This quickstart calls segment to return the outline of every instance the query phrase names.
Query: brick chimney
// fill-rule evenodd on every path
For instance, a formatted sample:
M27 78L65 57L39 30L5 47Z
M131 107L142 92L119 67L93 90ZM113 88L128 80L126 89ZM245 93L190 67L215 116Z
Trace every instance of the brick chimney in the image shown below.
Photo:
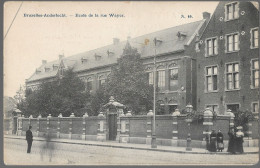
M59 59L60 61L63 57L64 59L64 55L59 55Z
M121 39L115 38L113 38L113 44L115 45L119 44L120 40Z
M203 19L209 20L210 18L210 16L211 14L207 12L203 12Z
M46 64L47 62L47 60L42 60L42 65Z

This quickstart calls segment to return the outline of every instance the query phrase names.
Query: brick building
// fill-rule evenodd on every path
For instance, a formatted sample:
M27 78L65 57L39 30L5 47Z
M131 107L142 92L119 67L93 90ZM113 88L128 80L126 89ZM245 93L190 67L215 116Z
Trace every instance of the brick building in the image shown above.
M201 111L208 107L222 115L228 108L234 111L238 111L236 109L258 111L258 82L259 78L258 53L258 10L255 5L249 2L220 2L212 16L206 12L203 13L203 20L170 28L156 32L133 38L128 37L127 41L121 41L115 37L113 44L75 55L67 57L60 56L58 60L51 62L43 60L42 64L26 82L26 87L34 89L44 80L51 80L61 75L68 68L73 68L80 78L86 82L86 87L94 92L98 88L103 84L108 77L111 70L111 66L116 64L117 60L122 54L127 42L133 47L137 49L143 60L145 68L149 77L149 83L153 84L153 65L154 56L156 56L156 84L159 89L157 101L160 106L160 110L157 114L167 114L172 112L177 108L184 109L187 104L192 104L195 110ZM155 46L154 39L157 39Z
M247 110L254 112L258 112L259 102L259 60L258 62L259 53L258 46L259 12L256 6L249 2L220 2L202 34L197 38L196 51L195 55L197 62L197 105L198 109L204 109L208 107L222 115L228 108L235 112L239 109L244 111Z

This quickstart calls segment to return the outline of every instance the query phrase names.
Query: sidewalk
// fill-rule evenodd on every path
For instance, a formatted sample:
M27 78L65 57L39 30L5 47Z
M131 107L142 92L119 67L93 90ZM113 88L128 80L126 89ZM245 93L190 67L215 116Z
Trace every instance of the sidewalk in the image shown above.
M223 152L210 152L205 149L199 148L192 148L192 151L186 151L186 148L184 147L163 146L157 146L157 148L151 148L151 145L141 144L121 143L120 143L113 141L107 141L103 142L97 141L90 141L70 139L52 139L51 142L62 143L74 144L83 145L95 146L108 147L119 148L132 149L143 150L156 151L163 152L182 153L197 154L201 154L226 155L230 153L226 152L227 148L226 150L225 148ZM258 147L244 147L244 154L256 154L260 151ZM9 139L20 139L24 140L26 138L22 136L10 135L4 135L4 138ZM40 137L34 137L34 141L45 141L45 139Z

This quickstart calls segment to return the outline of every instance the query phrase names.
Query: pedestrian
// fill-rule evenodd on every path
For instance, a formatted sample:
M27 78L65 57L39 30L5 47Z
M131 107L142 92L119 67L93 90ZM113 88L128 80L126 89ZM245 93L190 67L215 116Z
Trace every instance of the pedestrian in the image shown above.
M230 131L228 133L229 139L227 152L234 154L235 154L235 147L236 149L235 144L235 135L234 128L230 128Z
M207 129L206 131L206 138L205 136L206 144L206 149L209 150L210 144L210 135Z
M31 152L31 148L33 140L33 135L31 131L32 126L29 126L29 128L26 132L26 138L28 146L27 149L27 153L30 153Z
M245 152L244 151L243 148L243 144L244 140L243 142L244 133L242 131L243 127L242 126L238 126L237 129L238 131L236 133L235 143L236 147L235 145L236 152L241 153Z
M223 138L224 138L222 133L220 129L217 134L217 147L218 151L221 151L221 153L224 148Z
M214 129L213 129L211 134L210 135L210 144L209 151L214 152L216 152L216 143L217 135Z
M52 139L51 136L50 132L49 134L48 132L45 136L45 142L41 147L41 152L40 150L41 155L41 159L43 162L45 154L47 156L49 156L49 162L52 162L53 155L54 149L54 144L51 139Z

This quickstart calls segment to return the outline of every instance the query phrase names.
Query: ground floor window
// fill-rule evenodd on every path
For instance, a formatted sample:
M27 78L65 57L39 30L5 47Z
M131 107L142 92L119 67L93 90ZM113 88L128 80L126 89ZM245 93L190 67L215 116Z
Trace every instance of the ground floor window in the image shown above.
M174 112L177 108L177 105L171 105L170 103L169 108L169 112L170 114Z
M254 113L258 113L259 111L259 106L258 102L253 102L252 105L252 112Z
M219 106L217 105L206 105L206 108L209 108L212 112L216 112L218 115L219 111Z
M227 110L230 109L233 113L238 112L239 108L239 104L227 104L226 107L227 105Z

